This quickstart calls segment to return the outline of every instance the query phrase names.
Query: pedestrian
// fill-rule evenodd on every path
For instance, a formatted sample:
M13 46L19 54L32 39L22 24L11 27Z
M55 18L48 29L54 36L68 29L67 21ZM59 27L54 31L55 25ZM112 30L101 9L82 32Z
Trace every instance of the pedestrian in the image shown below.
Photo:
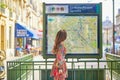
M52 50L53 54L57 57L56 58L52 66L52 70L51 71L50 76L54 78L54 80L66 80L64 79L68 77L66 62L65 61L66 49L64 45L64 41L66 40L67 36L67 34L65 30L62 30L58 31L58 32L55 39L54 45Z
M4 78L5 78L5 72L4 61L6 58L6 54L4 50L0 50L0 80Z
M27 54L29 54L31 49L31 45L30 44L26 44L26 48L25 46Z

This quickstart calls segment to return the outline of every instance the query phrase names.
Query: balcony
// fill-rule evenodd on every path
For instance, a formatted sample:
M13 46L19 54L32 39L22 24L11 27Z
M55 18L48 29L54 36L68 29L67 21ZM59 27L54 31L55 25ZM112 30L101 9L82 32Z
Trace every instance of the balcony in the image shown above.
M0 12L3 14L5 14L5 12L7 5L4 3L0 2Z

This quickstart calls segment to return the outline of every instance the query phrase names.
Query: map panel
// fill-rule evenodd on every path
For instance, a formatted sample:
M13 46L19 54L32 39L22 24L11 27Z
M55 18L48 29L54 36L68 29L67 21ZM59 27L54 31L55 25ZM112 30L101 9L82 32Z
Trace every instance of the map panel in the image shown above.
M48 54L51 54L51 50L52 50L55 38L55 37L57 33L60 29L65 29L67 32L67 40L65 41L65 45L67 49L67 53L74 54L96 54L98 53L97 49L98 51L98 44L97 35L98 37L97 31L98 26L97 19L98 21L98 16L84 16L76 15L78 16L58 15L47 15L47 48L48 48L47 50Z

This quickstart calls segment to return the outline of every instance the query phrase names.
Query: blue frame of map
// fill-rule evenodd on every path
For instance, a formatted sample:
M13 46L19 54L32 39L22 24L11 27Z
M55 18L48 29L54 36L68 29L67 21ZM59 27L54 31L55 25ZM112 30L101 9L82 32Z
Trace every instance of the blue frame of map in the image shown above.
M81 48L82 51L84 52L74 52L76 50L73 50L73 52L72 52L67 51L66 59L67 58L101 58L102 56L102 22L101 13L98 14L98 13L85 14L81 13L45 13L45 10L44 13L44 19L43 17L44 21L43 34L43 57L46 58L55 58L55 57L51 52L50 54L50 50L53 48L50 48L54 45L50 45L55 43L53 43L54 41L55 40L48 36L52 36L51 35L54 34L53 36L55 36L57 32L60 29L68 29L67 32L69 32L69 28L65 28L65 26L69 27L67 26L70 26L70 23L75 25L77 25L72 22L76 20L76 23L80 17L80 21L83 17L82 23L85 23L85 20L90 19L91 21L94 20L97 22L95 23L94 23L97 28L95 28L96 30L96 39L93 39L97 42L96 43L90 43L86 40L85 44L86 43L87 43L91 45L92 44L93 44L94 47L96 47L94 54L90 49L89 45L87 49L88 49L88 50L89 52L87 52L86 50L82 50L85 47ZM86 35L91 33L89 31L86 31L86 29L83 30L82 28L83 28L85 27L78 27L81 28L79 31L78 33L81 33L82 31L82 29L85 36ZM66 25L62 27L63 28L59 28L60 25L58 25L58 28L56 28L56 25L55 27L51 24L53 24L57 25L58 24L57 21L58 23L60 19L62 25L63 25L63 23ZM65 17L70 17L68 18L72 20L69 24L65 23L63 22L67 20L68 19ZM50 30L54 29L50 27L54 27L54 28L58 29L58 30L52 31ZM83 38L85 39L78 39L78 41L83 40L88 38ZM67 44L70 43L72 44L72 41L68 41L68 43L66 42ZM87 29L90 28L88 29L94 30L91 28L88 27L90 26L87 26ZM76 31L75 34L77 34ZM92 33L93 35L94 33L94 32ZM90 54L89 51L90 52L90 50L91 52ZM45 9L45 4L44 7ZM65 19L66 19L66 20L62 20ZM59 19L57 19L58 17ZM97 21L96 19L97 17ZM48 25L49 23L49 27ZM93 25L92 23L91 25ZM75 30L77 30L76 28ZM87 32L87 34L85 33ZM87 46L86 44L85 46ZM73 49L73 47L71 48ZM82 42L81 43L82 45Z

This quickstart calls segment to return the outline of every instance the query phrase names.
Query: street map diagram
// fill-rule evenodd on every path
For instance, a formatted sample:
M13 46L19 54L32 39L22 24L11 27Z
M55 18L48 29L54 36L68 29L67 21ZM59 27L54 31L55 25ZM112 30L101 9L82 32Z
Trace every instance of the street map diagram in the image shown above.
M67 49L67 53L74 54L74 53L77 54L89 54L94 53L92 54L98 53L98 49L97 45L98 47L97 32L98 28L97 24L98 26L97 19L98 21L98 16L78 16L80 15L75 16L59 15L47 15L47 40L48 54L50 54L53 47L54 42L57 32L61 29L65 29L67 32L67 40L65 41L65 45Z

